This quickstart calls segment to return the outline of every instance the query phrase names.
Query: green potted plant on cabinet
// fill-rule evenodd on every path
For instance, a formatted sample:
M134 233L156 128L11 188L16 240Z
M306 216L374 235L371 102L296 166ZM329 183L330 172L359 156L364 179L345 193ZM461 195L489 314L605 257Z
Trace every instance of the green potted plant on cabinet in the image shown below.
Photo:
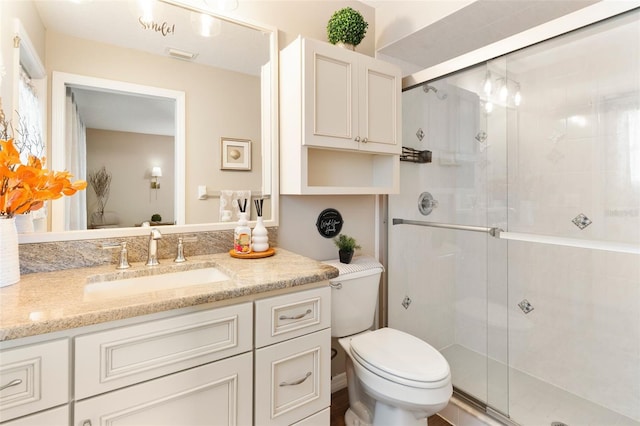
M361 248L353 237L348 236L344 234L340 234L338 237L333 240L339 250L339 258L341 263L349 264L351 261L355 250Z
M336 44L341 45L352 50L362 41L365 36L368 26L368 24L360 13L350 7L346 7L335 12L327 23L327 31L328 41L332 44Z

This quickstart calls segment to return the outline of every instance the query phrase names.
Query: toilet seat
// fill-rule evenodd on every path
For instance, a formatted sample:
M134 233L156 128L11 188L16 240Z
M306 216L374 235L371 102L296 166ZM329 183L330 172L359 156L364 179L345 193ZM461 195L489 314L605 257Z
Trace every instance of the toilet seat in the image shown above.
M439 387L450 380L450 370L447 362L440 352L422 340L401 331L389 328L384 328L359 335L351 339L350 344L351 354L363 367L375 374L393 382L417 388L430 388Z

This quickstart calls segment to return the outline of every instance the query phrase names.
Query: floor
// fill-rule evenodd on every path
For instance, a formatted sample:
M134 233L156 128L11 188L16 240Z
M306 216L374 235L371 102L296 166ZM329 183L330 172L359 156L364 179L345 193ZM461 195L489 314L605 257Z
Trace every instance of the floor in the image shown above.
M345 426L344 415L349 406L348 394L346 388L345 388L332 394L331 401L331 411L330 426ZM428 426L451 426L447 421L436 415L435 415L428 418Z
M511 419L522 425L549 425L553 422L560 422L573 426L603 426L640 426L640 422L624 416L515 369L509 369L505 365L493 360L489 360L484 356L459 345L453 345L441 350L451 368L454 386L484 401L489 401L490 405L504 412L508 411ZM491 386L487 386L487 377L489 378ZM508 387L499 385L508 383Z

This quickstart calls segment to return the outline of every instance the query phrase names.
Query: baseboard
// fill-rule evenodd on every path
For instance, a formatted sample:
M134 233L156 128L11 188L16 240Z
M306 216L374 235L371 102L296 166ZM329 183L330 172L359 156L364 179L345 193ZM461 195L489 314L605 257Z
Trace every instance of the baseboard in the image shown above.
M347 387L347 383L346 372L342 372L331 378L331 393L337 392L338 391Z

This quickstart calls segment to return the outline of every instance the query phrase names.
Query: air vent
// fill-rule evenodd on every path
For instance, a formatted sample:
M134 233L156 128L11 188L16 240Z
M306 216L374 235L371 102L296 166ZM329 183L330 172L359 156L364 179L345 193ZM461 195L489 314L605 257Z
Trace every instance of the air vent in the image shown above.
M175 58L183 60L191 61L195 59L198 55L197 53L194 53L178 49L172 48L168 48L167 51L168 55Z

